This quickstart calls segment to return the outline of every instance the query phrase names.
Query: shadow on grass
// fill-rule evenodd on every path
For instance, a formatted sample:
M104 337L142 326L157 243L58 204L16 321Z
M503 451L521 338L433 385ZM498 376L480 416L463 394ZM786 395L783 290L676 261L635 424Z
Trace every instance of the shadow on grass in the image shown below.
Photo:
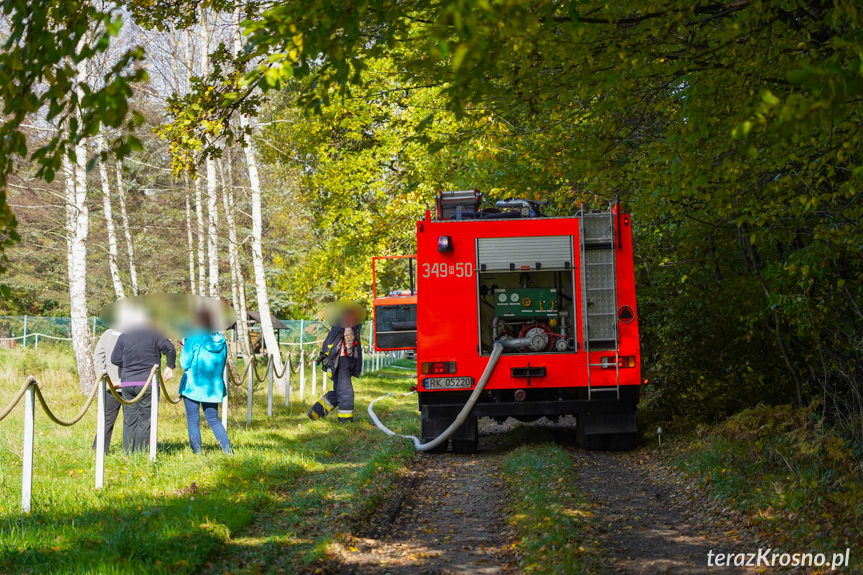
M197 571L233 532L251 523L255 510L270 498L266 486L276 481L294 481L305 472L302 466L293 462L260 466L255 461L224 458L214 485L205 490L190 488L174 493L148 497L117 497L106 491L102 507L71 514L62 514L55 511L37 512L29 516L1 518L0 526L0 573L185 573Z

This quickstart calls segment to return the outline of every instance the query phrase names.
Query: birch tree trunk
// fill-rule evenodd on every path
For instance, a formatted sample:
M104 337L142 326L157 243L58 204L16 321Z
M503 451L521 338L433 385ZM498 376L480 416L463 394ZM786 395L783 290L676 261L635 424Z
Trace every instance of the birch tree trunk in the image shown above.
M139 290L135 258L133 239L128 218L125 199L125 191L122 174L123 164L119 159L116 164L116 172L118 191L118 196L121 214L121 223L123 228L129 265L131 290L134 296L139 295Z
M259 175L254 142L250 137L244 148L251 194L252 214L252 258L255 281L257 301L261 320L261 329L267 349L273 355L275 368L279 373L283 370L281 355L273 327L268 297L268 291L263 257L262 238L262 192ZM238 54L242 49L242 39L239 24L241 18L239 8L234 13L234 53ZM239 119L241 131L245 131L249 126L249 119L244 115L240 115ZM284 390L285 378L281 377L278 383L279 387Z
M231 285L232 303L238 315L237 324L237 335L239 344L244 357L249 357L250 353L249 340L247 330L247 314L245 298L244 277L239 261L239 247L237 239L236 218L233 195L233 178L230 155L225 163L220 160L220 168L223 204L226 226L228 231L229 265L231 273Z
M228 196L230 192L225 173L224 158L218 160L219 173L221 182L223 211L224 210L226 226L228 230L228 259L231 281L231 297L232 305L235 311L239 312L238 281L236 273L235 260L236 254L233 240L236 236L234 232L233 239L231 232L233 216L229 211L229 207ZM239 334L239 323L238 325L238 336Z
M118 251L116 233L112 211L110 184L108 174L107 166L103 158L100 157L99 166L99 170L103 199L103 209L108 239L109 268L115 295L118 300L125 297L124 290L119 270L118 261ZM104 134L99 133L96 138L97 147L100 153L107 154L107 146Z
M185 211L187 238L188 261L189 273L189 279L190 291L193 295L197 293L195 266L195 246L192 228L190 196L190 188L188 178L184 173L185 205Z
M209 297L219 298L218 282L219 266L217 245L218 237L217 233L218 217L217 167L215 158L208 155L206 159L206 171L208 222L207 238L209 271L208 280ZM199 12L200 65L201 78L205 78L209 73L209 32L207 18L207 10L203 3L198 6ZM205 147L209 147L213 140L208 135L205 139Z
M87 155L87 141L82 138L75 144L74 151L76 156L74 165L68 160L66 190L66 203L71 209L67 208L68 260L71 331L73 349L76 359L80 387L83 393L88 393L95 382L95 373L92 353L86 290L87 284L87 245L89 222L86 173ZM85 58L76 64L77 72L76 82L79 101L84 97L82 86L88 82L88 64Z
M197 230L198 282L198 294L203 296L207 294L206 283L206 242L204 226L203 204L199 178L195 178L193 183L195 192L195 207Z

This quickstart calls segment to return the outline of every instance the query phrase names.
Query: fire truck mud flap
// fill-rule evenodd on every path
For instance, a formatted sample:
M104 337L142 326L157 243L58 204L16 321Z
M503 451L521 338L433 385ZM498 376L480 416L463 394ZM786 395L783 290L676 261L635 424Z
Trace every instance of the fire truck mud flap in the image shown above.
M633 410L620 412L586 412L576 415L576 441L579 447L590 450L601 450L616 451L634 449L638 442L637 412Z

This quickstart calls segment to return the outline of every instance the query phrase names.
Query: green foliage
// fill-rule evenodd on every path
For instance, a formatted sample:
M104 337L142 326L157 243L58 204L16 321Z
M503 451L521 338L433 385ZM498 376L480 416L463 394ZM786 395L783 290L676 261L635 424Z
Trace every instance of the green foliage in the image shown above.
M73 146L78 142L96 133L100 126L131 128L141 120L135 113L128 122L131 84L146 78L146 73L135 65L144 57L140 46L127 49L97 82L89 83L77 77L76 65L106 51L111 41L123 27L119 16L96 8L92 3L78 0L59 2L47 0L30 1L16 0L0 4L8 29L0 55L0 99L4 116L0 131L0 257L4 248L17 239L13 214L6 203L6 180L15 167L15 158L28 159L38 166L36 176L51 182L59 170L64 156L74 160ZM63 129L36 150L31 151L22 125L28 120L50 123ZM111 142L112 147L121 157L139 146L135 137L125 136Z
M678 448L674 454L677 466L696 476L717 498L739 509L747 515L751 524L768 540L778 547L828 550L848 547L857 548L861 542L861 532L857 527L863 517L863 489L860 482L861 467L845 442L832 431L825 429L818 408L793 409L788 406L771 407L759 406L741 412L715 428L702 430L699 438Z
M859 438L863 389L861 224L861 67L863 16L854 2L746 2L729 5L683 1L639 6L573 3L537 5L513 0L483 5L416 3L347 5L336 15L327 1L303 5L276 3L261 18L247 24L253 53L271 56L257 72L271 87L292 88L304 109L314 111L329 134L310 152L301 128L279 142L302 162L311 193L321 195L322 211L357 212L346 230L324 217L314 223L328 247L289 275L309 274L296 289L300 295L336 276L333 261L343 264L384 234L390 238L377 249L405 246L375 224L385 212L379 189L395 207L416 180L417 207L429 202L430 189L476 187L496 195L541 196L552 201L552 213L569 212L580 203L599 207L618 194L634 216L640 313L647 371L656 391L651 400L667 415L710 419L762 401L805 403L808 397L826 395L831 419ZM370 141L371 149L401 159L398 152L417 142L407 156L420 175L386 189L380 158L361 145ZM386 113L393 104L409 119L413 134L379 148L378 130L398 135L397 113ZM355 272L348 287L334 280L330 291L353 296L362 283Z
M861 194L863 14L854 0L714 3L683 0L630 4L504 0L492 3L313 0L309 2L207 2L215 9L243 8L248 49L233 59L222 46L213 54L214 74L195 80L194 92L171 102L171 122L161 129L179 168L188 168L204 152L209 135L230 142L241 138L228 120L235 112L255 113L258 87L269 90L263 114L271 122L258 141L268 163L289 191L271 194L271 221L286 224L291 241L273 253L272 279L286 294L283 307L308 313L321 302L340 297L368 300L371 255L413 252L413 226L436 189L478 187L493 197L511 195L548 198L551 213L570 213L576 206L601 207L617 195L634 215L640 323L652 401L663 416L712 419L761 402L806 404L810 397L823 396L828 417L858 439L863 428L863 264L860 259ZM158 27L192 25L196 2L142 1L129 4L141 24ZM80 36L84 20L98 16L86 11L69 21L71 39ZM61 93L72 80L68 69L56 84ZM40 28L22 46L43 43ZM20 138L2 139L14 151ZM7 73L17 70L9 51Z

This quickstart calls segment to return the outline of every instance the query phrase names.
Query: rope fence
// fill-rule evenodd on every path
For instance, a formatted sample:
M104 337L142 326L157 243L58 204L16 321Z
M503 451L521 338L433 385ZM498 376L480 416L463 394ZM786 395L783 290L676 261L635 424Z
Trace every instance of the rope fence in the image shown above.
M24 400L24 411L21 506L22 513L29 513L31 509L33 468L35 408L37 400L47 418L57 425L71 427L78 423L89 410L95 398L97 405L96 453L94 480L95 489L102 489L104 485L105 443L105 403L108 392L122 405L129 406L142 401L148 391L152 394L150 420L149 457L151 462L156 462L158 442L158 418L160 394L169 404L178 404L183 396L171 397L158 365L154 365L142 389L133 399L122 398L104 371L97 377L81 409L69 420L61 419L52 411L43 395L39 381L32 375L28 376L11 401L0 413L0 423ZM290 406L292 376L298 375L297 390L301 401L305 399L306 378L305 370L308 365L312 368L311 386L312 398L317 398L317 364L314 353L306 357L305 349L301 347L296 362L289 352L283 360L281 374L276 371L274 354L267 355L263 376L258 369L259 356L252 357L246 364L241 378L235 361L227 361L224 368L225 394L222 406L222 422L227 430L228 400L228 389L246 386L247 402L246 427L252 423L254 384L267 381L267 416L272 417L274 385L275 380L284 378L284 406ZM363 373L375 372L390 365L404 356L402 352L378 352L369 344L368 353L363 353ZM328 375L325 370L321 369L321 393L326 392Z

